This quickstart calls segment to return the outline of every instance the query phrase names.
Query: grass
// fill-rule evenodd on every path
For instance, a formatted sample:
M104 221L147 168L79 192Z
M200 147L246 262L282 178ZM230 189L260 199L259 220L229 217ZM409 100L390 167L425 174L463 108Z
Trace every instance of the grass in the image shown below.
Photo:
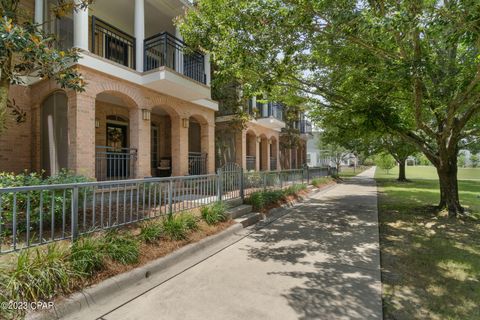
M320 177L312 179L311 183L313 186L318 188L319 187L330 183L333 181L334 181L332 177L328 176L326 177Z
M111 259L124 265L137 263L139 258L139 241L130 234L126 233L124 234L120 232L116 229L107 232L105 236L105 252Z
M380 192L379 203L380 238L382 269L384 312L384 319L480 319L480 246L480 227L479 220L473 218L457 219L450 219L436 212L433 207L439 200L438 182L431 167L407 167L407 177L412 181L402 183L395 181L397 169L391 170L389 175L377 168L376 177ZM461 202L473 214L480 214L480 181L470 180L460 180L459 185ZM477 176L480 169L460 169L460 178Z
M431 166L407 166L406 171L407 179L411 179L413 180L420 179L437 180L438 178L437 173L435 167ZM480 180L480 168L458 168L458 180ZM386 178L394 178L398 176L398 167L396 167L388 172L390 174L386 174L382 169L377 169L377 175Z
M162 228L165 235L168 239L173 241L178 240L182 240L187 239L188 235L188 229L185 224L184 221L180 215L174 215L164 219Z
M102 238L92 237L83 237L73 243L71 248L70 261L73 269L80 274L86 276L90 276L104 268L105 262L106 253L104 251L104 242Z
M218 202L201 208L201 214L202 218L206 223L210 225L214 225L224 221L226 221L227 217L226 213L227 207L224 202Z
M351 167L342 167L340 168L339 177L346 178L352 177L357 175L369 168L368 167L360 166L355 167L357 168Z

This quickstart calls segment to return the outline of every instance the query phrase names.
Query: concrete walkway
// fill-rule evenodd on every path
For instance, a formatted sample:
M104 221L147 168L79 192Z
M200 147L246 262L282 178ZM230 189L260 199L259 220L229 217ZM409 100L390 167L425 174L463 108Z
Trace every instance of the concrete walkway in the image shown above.
M146 320L169 319L319 319L382 319L382 313L376 187L373 179L374 169L370 169L358 176L325 192L313 195L310 200L291 209L284 215L272 223L244 238L209 258L125 304L105 312L101 319L142 319Z

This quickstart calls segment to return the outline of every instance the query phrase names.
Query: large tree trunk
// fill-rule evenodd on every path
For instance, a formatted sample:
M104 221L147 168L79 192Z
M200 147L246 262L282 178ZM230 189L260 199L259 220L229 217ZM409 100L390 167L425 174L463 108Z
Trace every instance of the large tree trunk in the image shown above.
M399 172L398 181L403 182L407 181L406 176L406 159L401 159L398 161L399 165Z
M442 161L437 168L437 172L439 177L440 187L440 196L439 209L447 209L450 217L455 217L459 214L464 212L463 208L460 204L458 188L457 171L458 171L457 164L457 156L456 154L443 159L447 161Z

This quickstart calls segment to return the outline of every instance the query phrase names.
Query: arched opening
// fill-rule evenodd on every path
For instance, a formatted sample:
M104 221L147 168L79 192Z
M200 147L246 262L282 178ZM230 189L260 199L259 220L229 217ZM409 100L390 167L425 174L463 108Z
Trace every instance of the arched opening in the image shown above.
M165 177L172 175L172 119L168 110L163 107L157 106L152 109L151 122L151 158L152 176Z
M269 155L269 149L270 145L269 144L269 140L265 135L262 135L258 138L260 138L260 170L263 171L268 171L269 169L269 160L270 162Z
M277 168L278 156L278 142L276 138L274 137L273 136L270 140L270 146L269 144L270 152L270 170L273 171L279 169Z
M97 180L113 180L134 178L135 165L137 154L136 149L130 148L130 141L131 137L130 130L129 112L130 104L120 95L104 92L97 95L95 103L95 173Z
M189 162L188 171L190 175L199 175L207 173L207 156L206 143L205 139L208 139L208 131L207 124L206 120L198 116L192 116L189 118L188 139L188 154Z
M250 131L247 131L246 136L246 169L249 171L256 170L256 148L257 138L254 132Z
M61 169L68 168L68 99L66 95L63 91L56 91L46 98L42 105L41 112L41 124L40 128L41 134L41 166L47 175L57 175Z

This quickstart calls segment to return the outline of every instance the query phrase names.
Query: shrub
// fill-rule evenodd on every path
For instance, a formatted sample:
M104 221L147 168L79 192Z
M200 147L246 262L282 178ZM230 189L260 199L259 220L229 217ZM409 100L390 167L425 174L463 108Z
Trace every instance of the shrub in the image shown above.
M78 176L67 170L62 170L58 175L45 178L41 174L24 172L19 174L0 172L0 187L8 187L46 185L85 182L90 181L86 177ZM55 221L60 221L62 216L64 193L63 189L54 191L43 192L43 223L48 224L51 220L51 215L45 213L51 213L53 204L53 209ZM27 225L22 221L26 220L26 211L28 194L25 192L19 192L16 199L17 211L17 220L20 233ZM40 191L32 191L30 194L30 204L31 208L30 221L33 230L38 225L40 214ZM11 223L13 219L13 194L9 193L1 194L2 209L4 220L4 224L7 225ZM71 204L71 190L65 190L65 208L69 208ZM7 226L2 226L5 231L8 230ZM83 192L81 192L81 197L83 197Z
M80 274L85 275L91 276L97 271L102 270L104 266L106 253L105 252L104 243L103 239L99 238L89 237L83 237L73 243L71 249L70 260L73 270Z
M285 190L285 194L288 195L294 195L298 193L303 190L306 190L307 188L306 184L295 184L291 186L290 186Z
M214 225L227 220L227 216L226 213L227 207L225 203L218 201L220 202L214 202L216 203L201 208L201 214L202 218L206 223L210 225Z
M183 240L187 238L188 229L187 229L183 220L178 215L176 216L170 216L163 220L163 230L164 234L168 239L173 240Z
M333 178L327 177L321 177L319 178L314 178L311 182L312 185L316 187L318 187L325 184L329 183L332 179Z
M151 221L150 222L146 222L141 225L141 228L140 237L144 242L151 243L156 243L161 238L162 234L162 226L159 222L155 222Z
M105 236L105 247L104 245L105 252L110 258L122 264L133 264L138 262L139 256L139 243L132 235L128 234L122 234L117 231L119 230L110 230Z
M19 253L14 268L7 270L1 270L2 280L0 284L2 295L9 300L18 301L34 301L51 299L55 295L61 292L67 293L70 289L72 280L80 276L72 269L68 259L67 251L56 245L50 245L45 248L32 250L26 250Z
M180 219L181 219L184 225L184 226L187 230L194 231L198 230L199 226L198 225L198 219L194 214L190 212L187 212L180 215Z
M248 203L252 206L254 210L260 210L264 208L265 206L264 192L262 191L258 191L251 194L248 199L247 202Z

